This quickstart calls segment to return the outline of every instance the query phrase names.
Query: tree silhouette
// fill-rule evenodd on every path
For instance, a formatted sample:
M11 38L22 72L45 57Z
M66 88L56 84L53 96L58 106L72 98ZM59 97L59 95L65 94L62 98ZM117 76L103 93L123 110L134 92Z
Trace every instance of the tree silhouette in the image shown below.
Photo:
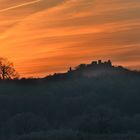
M14 79L19 77L19 76L15 69L14 68L13 63L8 60L9 59L4 58L0 58L0 79L4 79L2 80L9 79Z

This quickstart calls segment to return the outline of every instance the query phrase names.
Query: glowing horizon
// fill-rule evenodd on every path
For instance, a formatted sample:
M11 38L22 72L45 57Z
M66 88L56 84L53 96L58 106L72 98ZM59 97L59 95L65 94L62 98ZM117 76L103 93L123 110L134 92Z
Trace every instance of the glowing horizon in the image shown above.
M102 0L102 3L97 0L22 0L22 2L17 0L0 0L1 5L0 6L0 57L6 57L14 63L16 69L22 77L39 77L58 72L65 72L70 66L73 67L81 63L90 63L91 61L100 59L105 60L111 59L115 65L122 65L134 69L140 69L140 38L139 40L140 32L140 0Z

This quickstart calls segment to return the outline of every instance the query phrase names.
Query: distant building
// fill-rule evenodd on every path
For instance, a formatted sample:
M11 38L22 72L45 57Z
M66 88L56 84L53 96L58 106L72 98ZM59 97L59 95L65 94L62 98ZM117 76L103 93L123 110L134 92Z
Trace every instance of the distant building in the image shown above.
M90 64L94 65L97 65L97 61L94 61Z
M89 64L81 64L76 67L74 68L76 69L72 69L71 66L68 71L69 72L71 72L77 70L83 70L87 68L87 69L90 68L88 69L96 68L100 68L113 67L112 64L111 60L105 61L100 60L96 61L93 61Z
M102 60L98 60L98 64L102 64Z
M107 60L109 61L107 62L109 66L112 66L112 64L111 60Z
M103 62L101 61L103 60L98 60L98 65L108 66L112 66L112 64L111 60L110 60Z

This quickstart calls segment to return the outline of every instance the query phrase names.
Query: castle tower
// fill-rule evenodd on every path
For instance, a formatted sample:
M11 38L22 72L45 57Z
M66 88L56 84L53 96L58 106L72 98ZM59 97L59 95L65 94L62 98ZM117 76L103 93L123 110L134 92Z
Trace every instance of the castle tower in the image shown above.
M97 61L92 61L91 65L92 64L93 65L97 65Z
M98 64L102 64L102 60L98 60Z
M111 66L112 66L112 64L111 60L108 60L108 65Z

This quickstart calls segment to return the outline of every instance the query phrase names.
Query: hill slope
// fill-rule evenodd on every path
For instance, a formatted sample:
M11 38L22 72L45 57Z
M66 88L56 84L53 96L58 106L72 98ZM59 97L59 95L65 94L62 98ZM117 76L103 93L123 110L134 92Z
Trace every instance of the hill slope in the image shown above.
M122 67L114 67L110 62L103 64L93 62L91 65L80 65L74 70L70 69L67 73L61 74L57 74L41 79L26 79L11 81L0 81L0 133L1 139L27 139L40 139L57 140L62 139L78 140L82 139L86 140L88 138L93 140L93 136L113 134L139 133L140 121L140 73L136 72L130 71Z

